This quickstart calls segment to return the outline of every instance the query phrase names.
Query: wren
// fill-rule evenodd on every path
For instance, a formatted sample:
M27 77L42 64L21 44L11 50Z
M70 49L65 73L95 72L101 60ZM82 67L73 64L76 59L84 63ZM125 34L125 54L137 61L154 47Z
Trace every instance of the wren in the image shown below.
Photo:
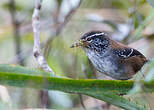
M144 55L138 51L119 42L115 41L110 38L109 37L107 33L99 31L93 31L86 33L82 36L78 42L74 43L71 47L79 47L83 48L86 54L96 69L100 72L115 79L120 80L127 80L131 78L141 69L144 64L148 61Z

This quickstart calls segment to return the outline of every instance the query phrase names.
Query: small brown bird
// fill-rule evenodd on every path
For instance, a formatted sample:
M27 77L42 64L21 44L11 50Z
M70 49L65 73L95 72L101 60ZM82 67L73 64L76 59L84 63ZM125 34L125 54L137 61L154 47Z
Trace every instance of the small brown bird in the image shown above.
M122 80L126 80L132 78L133 75L137 73L148 60L147 60L145 56L135 49L129 47L125 45L111 39L110 39L106 33L99 31L92 31L83 35L80 40L72 45L71 47L82 47L86 53L88 57L94 66L98 71L107 75L115 79Z

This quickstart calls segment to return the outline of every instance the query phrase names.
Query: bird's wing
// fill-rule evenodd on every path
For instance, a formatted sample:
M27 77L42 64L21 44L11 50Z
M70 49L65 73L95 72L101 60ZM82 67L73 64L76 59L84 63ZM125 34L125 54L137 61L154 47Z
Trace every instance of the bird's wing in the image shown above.
M128 65L126 66L130 66L130 64L133 69L134 73L138 72L144 64L148 61L144 55L135 49L131 48L124 48L122 49L116 49L114 50L114 54L118 56L120 58L119 61L120 62L123 64Z
M131 48L125 48L121 49L115 49L114 48L113 53L121 58L125 58L123 59L135 56L139 56L144 57L144 55L135 49Z

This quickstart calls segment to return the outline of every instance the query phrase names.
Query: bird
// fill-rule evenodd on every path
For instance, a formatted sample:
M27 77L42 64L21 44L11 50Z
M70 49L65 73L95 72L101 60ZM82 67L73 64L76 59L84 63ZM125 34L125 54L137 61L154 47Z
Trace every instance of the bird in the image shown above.
M126 80L130 79L139 71L140 71L143 66L146 62L148 62L147 58L141 53L137 50L126 45L121 43L114 40L109 37L108 33L100 31L91 31L82 35L80 39L76 42L72 44L71 48L77 47L81 47L85 52L89 59L92 63L96 70L103 74L104 74L114 79L119 80Z

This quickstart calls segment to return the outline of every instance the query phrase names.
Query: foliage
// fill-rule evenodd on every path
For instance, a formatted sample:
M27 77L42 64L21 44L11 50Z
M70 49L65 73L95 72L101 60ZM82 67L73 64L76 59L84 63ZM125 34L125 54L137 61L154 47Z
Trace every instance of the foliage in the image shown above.
M49 73L42 72L34 70L27 69L19 66L1 65L0 66L0 84L12 86L21 87L27 87L39 89L56 90L57 90L70 93L80 93L91 96L96 98L107 102L125 109L134 110L139 110L143 109L144 110L144 108L139 106L132 102L130 102L124 98L117 95L115 94L126 94L133 86L133 81L128 81L108 80L95 80L90 79L86 80L80 79L76 80L67 78L62 78L48 77ZM152 82L144 83L148 93L154 91L154 81L150 81ZM46 75L41 75L44 74Z

